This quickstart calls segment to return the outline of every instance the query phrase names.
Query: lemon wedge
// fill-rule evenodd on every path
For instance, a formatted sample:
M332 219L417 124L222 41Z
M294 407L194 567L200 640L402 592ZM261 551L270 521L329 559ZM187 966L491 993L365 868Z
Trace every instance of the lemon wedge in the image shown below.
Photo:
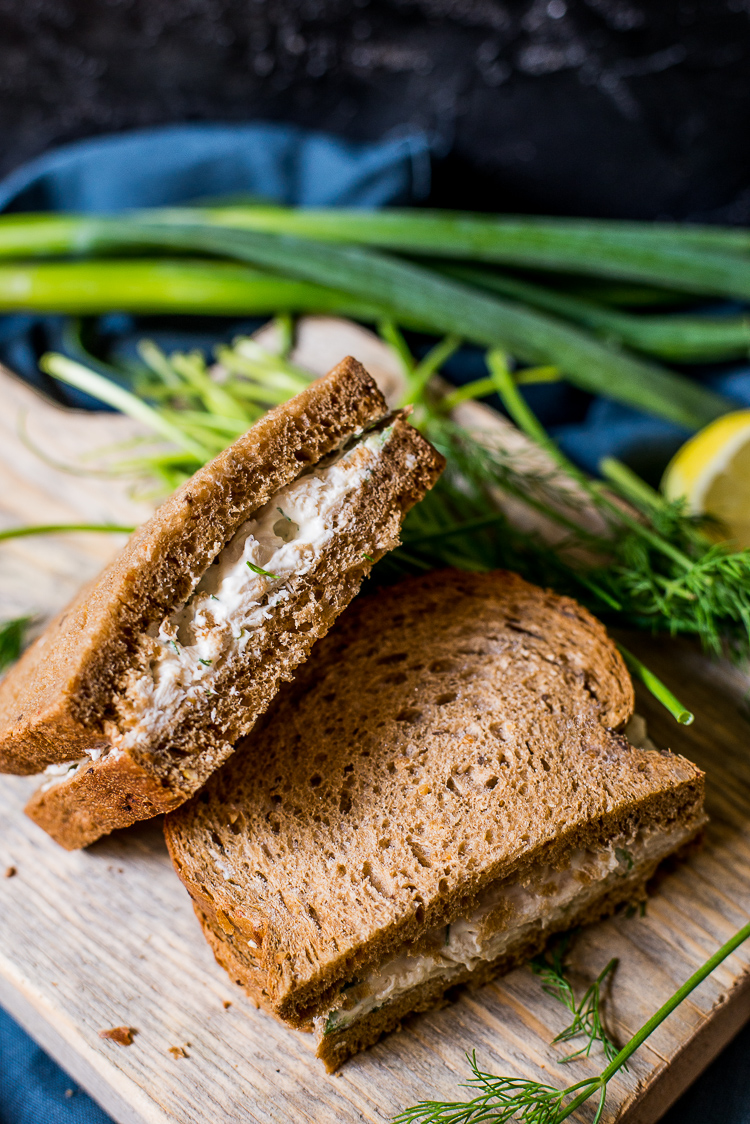
M680 448L666 469L662 482L662 490L669 499L686 497L691 513L716 517L723 526L718 537L734 540L738 547L750 547L750 408L722 416L697 433Z

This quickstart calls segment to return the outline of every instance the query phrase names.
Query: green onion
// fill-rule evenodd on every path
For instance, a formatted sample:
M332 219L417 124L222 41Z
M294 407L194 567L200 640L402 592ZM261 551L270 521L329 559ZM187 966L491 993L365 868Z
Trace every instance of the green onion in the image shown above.
M323 210L254 207L150 212L147 220L205 223L210 222L235 228L296 235L319 240L372 245L405 253L498 262L529 268L589 274L674 287L677 291L740 297L750 297L750 234L744 230L652 224L562 220L393 209L371 212L330 209Z
M383 311L349 295L317 284L294 280L229 262L138 258L126 259L7 264L0 265L0 312L17 310L91 315L114 310L148 314L168 312L197 315L273 315L280 309L335 314L374 321Z
M227 229L196 222L170 225L162 214L162 222L146 224L127 219L82 219L70 226L70 246L79 252L97 253L147 247L224 256L282 273L300 282L346 294L362 308L385 315L402 324L462 338L481 345L502 348L527 363L554 366L561 374L590 392L601 393L690 428L698 428L732 407L730 400L662 368L627 355L563 321L532 310L513 301L503 301L419 266L358 246L327 244L264 231ZM679 275L688 278L703 270L700 292L729 291L716 286L710 259L718 255L697 251L679 252ZM750 265L737 254L726 254L722 259L725 280L732 276L731 292L742 294L744 284L750 294ZM395 223L400 231L405 216L387 212L357 215L355 226L363 240L368 230ZM273 214L292 224L306 223L310 213L273 210ZM659 261L670 259L671 250L646 248L637 251ZM426 228L421 214L409 216L421 239L432 220L429 214ZM324 223L339 219L347 231L347 213L330 212ZM459 232L464 219L436 218ZM59 269L80 269L105 263L69 263ZM39 233L43 225L38 221L26 223L31 235ZM55 237L47 248L60 245L60 224L52 228ZM608 271L594 257L587 257L587 267ZM607 261L620 260L621 253L609 247ZM0 223L0 243L9 230L20 230Z
M603 338L616 341L640 351L677 362L698 362L745 357L750 353L750 316L674 316L636 315L611 310L585 299L497 273L463 266L445 268L449 275L565 318L593 330Z
M575 384L594 393L604 394L691 428L699 428L733 407L732 401L661 367L638 360L594 339L572 326L517 304L494 299L470 287L442 277L422 267L359 247L330 245L254 231L226 231L204 227L131 226L120 229L119 237L172 249L197 249L231 256L346 290L375 305L391 309L395 320L452 334L482 345L502 348L528 363L554 365ZM103 228L99 245L105 249L108 236Z
M178 222L195 221L235 227L288 232L326 240L361 241L387 246L408 242L423 252L432 250L442 255L473 257L495 252L504 242L526 238L530 244L537 243L549 251L570 246L609 247L623 244L656 247L682 245L696 251L741 255L750 255L750 232L743 228L669 223L483 214L455 211L383 209L375 212L334 208L300 210L274 205L202 208L166 208L139 212L140 219ZM87 237L87 224L98 221L89 215L29 214L2 215L0 245L5 255L76 253Z
M154 431L194 456L201 464L210 458L205 448L190 438L183 429L174 425L159 412L128 391L79 363L57 354L46 354L41 359L39 365L42 370L56 378L103 401L146 425Z
M669 287L684 292L741 297L750 297L750 234L743 230L669 225L477 215L447 212L386 210L369 212L334 209L317 210L258 207L242 208L173 209L141 213L140 220L185 224L227 226L240 229L299 235L318 240L372 245L409 253L504 263L524 267L602 276ZM0 219L0 257L21 257L88 252L101 236L103 221L113 230L129 220L76 216L8 215Z
M649 485L626 465L614 457L606 457L601 459L598 466L602 476L617 486L622 495L641 510L648 513L655 509L662 509L667 505L663 496Z
M688 725L693 724L694 716L672 693L654 673L623 645L618 643L617 646L630 672L643 683L654 697L669 711L679 724Z
M0 541L4 541L29 536L64 533L83 532L132 533L135 528L131 526L122 526L111 524L70 524L52 524L23 526L0 531Z

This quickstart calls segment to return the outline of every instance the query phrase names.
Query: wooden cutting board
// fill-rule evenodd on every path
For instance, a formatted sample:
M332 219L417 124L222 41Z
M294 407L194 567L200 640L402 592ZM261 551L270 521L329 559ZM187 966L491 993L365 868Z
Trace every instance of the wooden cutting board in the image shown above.
M475 1049L482 1069L564 1085L601 1071L601 1056L563 1067L552 1039L567 1023L565 1010L542 992L537 979L525 967L478 991L465 991L448 1008L418 1017L331 1077L322 1072L308 1037L286 1029L252 1006L212 959L184 891L171 869L157 820L116 834L83 852L66 854L23 815L24 801L36 783L32 778L1 777L0 782L0 1002L120 1124L243 1124L247 1122L384 1122L420 1098L455 1099L468 1072L465 1051ZM707 771L709 826L703 851L661 879L644 917L620 915L580 933L573 947L574 980L582 990L613 955L620 961L606 1000L607 1023L615 1039L622 1044L704 959L750 918L750 721L746 715L747 679L729 666L709 664L689 645L632 638L627 641L697 712L694 727L679 727L647 696L638 699L654 740L691 758ZM149 508L131 495L132 482L64 474L35 455L17 435L18 412L26 412L28 433L52 460L74 463L74 453L132 437L138 429L122 417L60 411L0 371L0 525L76 519L136 522ZM605 1122L654 1123L750 1016L750 941L724 963L656 1033L610 1086ZM0 543L0 618L20 610L47 616L120 545L111 537L84 535ZM99 1031L125 1024L137 1032L128 1048L99 1037ZM585 1106L575 1119L591 1120L594 1106Z

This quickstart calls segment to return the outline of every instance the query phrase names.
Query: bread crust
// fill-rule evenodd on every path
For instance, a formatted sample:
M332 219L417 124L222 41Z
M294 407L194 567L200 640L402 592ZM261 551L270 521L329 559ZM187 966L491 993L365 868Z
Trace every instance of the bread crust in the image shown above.
M72 779L36 791L27 803L26 814L67 850L73 850L87 845L111 831L174 809L182 802L182 795L171 791L127 755L112 755L85 764Z
M263 505L281 487L293 480L305 464L315 464L348 437L387 415L386 402L372 379L358 362L350 357L287 403L267 413L250 430L199 471L162 504L152 518L134 532L124 550L49 626L0 684L0 771L23 774L40 773L46 766L80 758L89 749L108 745L101 726L109 711L115 685L129 663L139 636L153 623L161 620L185 600L207 567L251 511Z
M175 807L187 800L234 751L235 744L269 705L283 680L287 680L357 592L375 562L397 545L403 516L434 482L442 467L442 458L421 437L403 416L396 416L389 439L374 470L352 501L350 528L331 541L315 570L288 583L290 597L286 608L280 607L263 629L263 660L242 655L227 663L213 685L213 693L205 703L183 708L166 738L151 745L151 753L142 764L127 753L110 754L82 768L72 777L32 796L26 813L68 850L87 846L102 834Z
M441 571L356 601L319 645L292 685L285 688L231 762L210 780L200 796L165 818L167 843L178 874L225 949L232 949L233 973L254 998L291 1025L304 1026L333 1000L343 983L390 958L432 929L469 915L487 886L505 877L521 878L532 865L565 865L573 848L604 847L616 836L629 837L645 825L666 831L701 819L704 775L690 762L669 753L636 749L618 732L633 712L632 684L619 654L600 623L574 602L530 585L514 574Z

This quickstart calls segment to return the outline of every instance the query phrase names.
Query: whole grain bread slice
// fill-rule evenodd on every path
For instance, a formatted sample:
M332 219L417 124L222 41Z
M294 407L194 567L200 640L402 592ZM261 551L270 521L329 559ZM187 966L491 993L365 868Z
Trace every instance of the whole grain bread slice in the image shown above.
M703 825L701 771L679 756L633 748L621 732L633 712L633 688L620 655L600 623L573 601L535 587L513 574L441 571L356 600L228 762L189 803L165 818L166 839L177 871L189 891L219 959L257 1002L294 1026L307 1027L348 981L391 959L435 929L472 914L482 893L500 879L522 878L534 866L564 864L574 848L606 848L613 838L646 827L667 833L677 824L693 835ZM360 1034L370 1042L391 1017L383 1014L341 1035L341 1057Z
M373 380L355 360L348 359L285 405L267 414L247 433L179 489L131 539L121 555L64 612L0 684L0 770L26 773L89 756L93 758L66 779L38 791L27 812L66 847L84 846L102 833L176 806L196 790L213 769L230 754L238 737L247 732L273 695L357 591L372 563L397 544L401 522L406 512L433 483L444 461L408 423L403 414L391 415ZM347 507L346 525L327 546L314 569L287 583L287 601L259 630L250 655L225 661L209 694L178 714L172 728L146 747L123 752L112 743L111 727L117 723L117 696L140 651L145 633L184 603L210 564L247 518L286 485L367 428L388 422L389 437L376 466Z

